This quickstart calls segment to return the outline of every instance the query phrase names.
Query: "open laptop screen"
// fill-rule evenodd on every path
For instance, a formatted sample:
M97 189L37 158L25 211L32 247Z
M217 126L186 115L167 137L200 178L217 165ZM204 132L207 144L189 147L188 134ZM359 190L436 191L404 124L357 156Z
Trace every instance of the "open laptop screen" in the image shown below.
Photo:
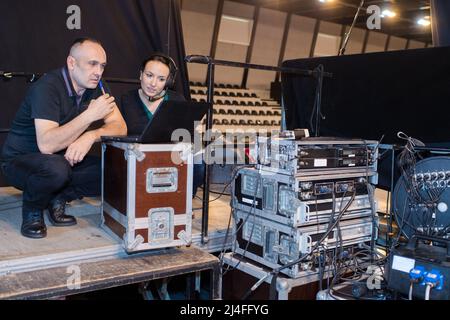
M210 103L202 102L178 101L164 101L154 114L152 120L149 122L140 136L106 136L102 137L102 141L106 142L110 141L140 143L170 143L172 139L172 134L177 130L186 130L186 133L189 133L192 141L195 127L195 121L200 121L212 106Z

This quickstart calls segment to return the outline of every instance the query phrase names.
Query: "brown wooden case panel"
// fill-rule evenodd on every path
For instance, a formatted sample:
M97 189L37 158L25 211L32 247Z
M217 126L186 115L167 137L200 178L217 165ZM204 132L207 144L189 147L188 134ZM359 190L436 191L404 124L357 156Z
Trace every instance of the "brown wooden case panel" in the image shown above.
M144 243L148 243L148 229L136 229L135 232L135 237L136 239L137 235L141 235L144 239Z
M127 183L127 162L124 156L124 151L125 150L108 145L104 153L104 201L126 216Z
M136 218L143 218L148 217L148 211L151 208L166 207L172 207L175 214L186 214L186 198L187 172L188 166L183 163L177 165L172 162L172 151L165 151L163 152L146 152L146 157L142 162L136 161ZM148 168L160 168L163 167L176 167L178 170L178 187L176 192L151 193L147 193L146 188L146 172ZM178 157L177 160L179 160L179 153L176 151L174 156Z
M148 229L136 229L135 232L135 237L137 237L137 235L141 235L144 239L144 243L148 243ZM174 240L180 240L177 236L180 231L182 230L186 230L186 225L177 225L175 226L174 227Z
M176 240L180 240L177 236L179 232L183 230L185 231L186 229L186 225L177 225L175 226L174 227L174 239Z
M111 231L115 233L118 237L123 238L124 234L126 233L126 229L118 222L110 216L107 212L103 211L104 218L105 220L105 224Z

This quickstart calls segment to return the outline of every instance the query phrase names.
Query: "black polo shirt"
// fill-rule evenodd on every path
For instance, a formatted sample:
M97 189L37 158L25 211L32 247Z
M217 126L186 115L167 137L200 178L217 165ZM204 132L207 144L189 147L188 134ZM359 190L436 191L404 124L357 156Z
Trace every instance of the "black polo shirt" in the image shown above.
M81 113L86 110L91 100L99 97L102 93L98 87L95 89L87 89L82 96L77 96L68 72L66 67L51 71L43 76L29 88L12 124L11 128L3 147L2 154L3 160L9 160L17 156L32 153L39 153L36 137L36 131L34 119L41 119L50 120L56 122L61 126L71 121Z

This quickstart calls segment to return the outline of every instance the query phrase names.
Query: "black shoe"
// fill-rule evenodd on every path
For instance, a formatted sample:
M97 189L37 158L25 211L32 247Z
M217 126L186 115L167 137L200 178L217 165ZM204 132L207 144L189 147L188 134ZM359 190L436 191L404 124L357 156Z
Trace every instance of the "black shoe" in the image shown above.
M21 229L21 234L26 237L31 238L42 238L46 237L47 233L46 225L45 224L42 210L34 209L28 209L23 206L22 213L22 220L23 218Z
M74 216L66 215L65 212L66 200L56 197L55 199L51 201L48 208L49 218L50 222L55 226L68 226L75 225L77 222Z

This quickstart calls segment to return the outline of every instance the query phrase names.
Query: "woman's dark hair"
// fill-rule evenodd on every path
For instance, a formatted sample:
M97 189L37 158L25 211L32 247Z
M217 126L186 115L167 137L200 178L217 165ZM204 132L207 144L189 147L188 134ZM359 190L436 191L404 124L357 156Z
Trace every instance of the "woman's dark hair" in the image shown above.
M169 69L169 75L166 81L166 85L165 89L172 87L174 84L176 76L178 69L173 59L166 55L162 53L156 52L158 53L154 53L142 62L141 69L140 71L142 72L145 70L145 66L151 61L157 61L162 63L166 65Z
M143 71L145 70L145 66L151 61L158 61L166 65L171 71L173 68L171 60L167 57L162 55L157 54L153 54L155 55L152 55L143 61L141 67L141 71Z

